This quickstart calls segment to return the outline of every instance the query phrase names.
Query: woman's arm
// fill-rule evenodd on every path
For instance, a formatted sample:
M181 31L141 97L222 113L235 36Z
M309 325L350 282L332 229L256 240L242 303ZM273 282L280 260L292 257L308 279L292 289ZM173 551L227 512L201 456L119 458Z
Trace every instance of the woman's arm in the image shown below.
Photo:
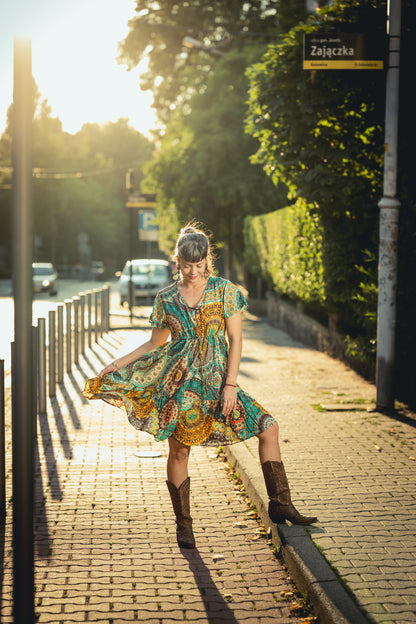
M100 371L99 376L101 377L105 374L119 369L136 360L157 347L165 344L170 334L170 330L166 328L153 328L150 339L129 353L115 360Z
M242 312L240 311L226 319L226 329L229 346L228 359L228 363L226 381L222 394L223 402L223 406L222 413L226 416L235 409L237 401L237 378L240 366L242 349Z

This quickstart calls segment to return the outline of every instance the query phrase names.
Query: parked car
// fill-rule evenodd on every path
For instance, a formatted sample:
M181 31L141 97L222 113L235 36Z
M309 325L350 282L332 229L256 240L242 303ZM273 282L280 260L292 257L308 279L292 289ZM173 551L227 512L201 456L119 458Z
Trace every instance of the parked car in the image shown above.
M52 263L44 262L36 262L32 264L32 269L33 291L36 293L45 292L49 292L50 295L56 295L58 291L58 275Z
M120 275L118 285L121 306L129 302L130 265L132 269L133 293L133 304L140 302L143 304L143 299L148 298L154 298L159 290L170 284L171 280L171 276L168 261L157 259L133 259L131 262L127 261Z

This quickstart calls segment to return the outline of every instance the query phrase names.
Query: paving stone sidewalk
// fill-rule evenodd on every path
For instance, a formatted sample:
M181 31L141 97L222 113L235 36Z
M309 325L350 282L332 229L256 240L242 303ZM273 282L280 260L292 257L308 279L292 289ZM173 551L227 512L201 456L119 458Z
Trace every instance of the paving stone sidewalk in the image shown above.
M416 415L403 409L390 416L375 412L375 388L343 364L292 339L287 334L269 326L265 321L248 315L244 328L245 343L239 383L275 415L279 422L283 458L292 488L293 500L300 511L318 516L321 522L313 528L300 530L307 532L353 594L368 621L380 624L409 624L416 622ZM237 460L243 474L247 470L260 506L264 507L266 498L258 464L256 440L226 448L231 461Z
M108 333L81 360L74 373L67 376L56 397L48 405L48 414L39 416L36 462L35 570L37 622L42 623L103 622L110 624L139 621L149 624L169 624L180 621L216 624L294 624L303 620L296 612L296 590L284 566L274 554L268 539L240 488L226 473L225 465L215 449L193 448L190 464L192 502L197 550L179 550L176 541L173 514L165 482L167 444L154 442L150 436L134 431L121 411L100 401L88 402L80 396L85 378L92 375L110 360L144 339L143 332L122 330ZM1 574L1 622L12 623L11 509L9 505L2 542L4 556ZM11 494L10 422L8 422L7 486L8 498ZM137 457L138 451L152 455L160 453L160 457Z

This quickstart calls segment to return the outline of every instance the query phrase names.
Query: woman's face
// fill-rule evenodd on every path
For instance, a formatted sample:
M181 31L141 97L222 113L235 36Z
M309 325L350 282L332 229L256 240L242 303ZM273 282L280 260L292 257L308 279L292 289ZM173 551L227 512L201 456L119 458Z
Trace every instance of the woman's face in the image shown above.
M189 262L179 259L179 264L180 270L182 274L183 281L190 284L198 282L205 279L205 275L207 262L206 259L200 261L195 263Z

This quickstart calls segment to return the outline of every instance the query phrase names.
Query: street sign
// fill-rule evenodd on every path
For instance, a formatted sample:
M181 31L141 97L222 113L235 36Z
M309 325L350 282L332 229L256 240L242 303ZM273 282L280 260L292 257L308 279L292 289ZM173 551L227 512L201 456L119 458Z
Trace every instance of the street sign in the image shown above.
M157 215L156 211L147 209L139 211L139 240L146 241L158 241L158 228L156 219Z
M125 205L129 208L156 208L156 194L140 193L133 193L129 195Z
M322 70L338 69L377 70L384 69L384 53L382 41L371 36L360 33L333 33L317 32L304 34L304 52L303 69Z

